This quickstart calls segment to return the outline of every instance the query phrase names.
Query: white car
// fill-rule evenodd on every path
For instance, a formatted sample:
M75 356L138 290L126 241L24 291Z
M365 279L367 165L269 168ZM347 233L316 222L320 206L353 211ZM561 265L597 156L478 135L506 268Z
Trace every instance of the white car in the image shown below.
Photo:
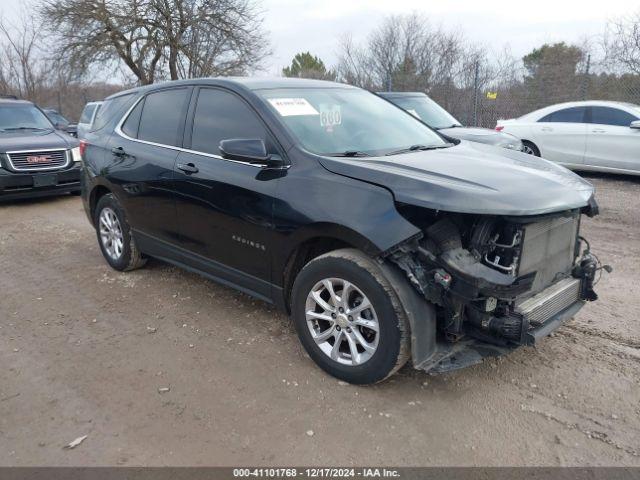
M497 121L496 130L512 134L522 140L524 146L523 151L558 163L575 170L589 170L640 175L640 106L629 103L606 101L584 101L552 105L515 119Z
M98 101L96 102L88 102L85 106L81 114L80 120L78 121L77 128L77 137L82 140L86 135L86 134L90 129L97 114L103 102Z

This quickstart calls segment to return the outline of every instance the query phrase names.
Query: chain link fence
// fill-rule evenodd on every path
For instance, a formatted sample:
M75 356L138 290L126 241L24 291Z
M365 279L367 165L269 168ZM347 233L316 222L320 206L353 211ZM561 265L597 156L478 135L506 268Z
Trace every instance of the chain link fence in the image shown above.
M494 128L498 120L518 117L535 110L558 103L585 100L607 100L633 103L640 105L640 74L616 74L604 71L596 73L590 70L590 59L587 59L583 72L577 73L565 64L547 65L544 71L532 76L522 67L510 73L509 79L497 78L491 81L482 81L477 73L472 84L465 88L456 87L454 82L448 85L433 86L427 93L465 125Z

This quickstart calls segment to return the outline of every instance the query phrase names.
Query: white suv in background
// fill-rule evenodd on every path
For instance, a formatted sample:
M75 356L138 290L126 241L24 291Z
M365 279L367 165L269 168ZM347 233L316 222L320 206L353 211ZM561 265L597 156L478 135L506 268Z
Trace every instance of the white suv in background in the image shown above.
M496 130L512 134L522 140L525 152L554 161L572 169L635 174L640 176L640 106L629 103L606 101L584 101L553 105L533 112L516 119L498 120Z
M81 114L80 120L78 121L77 128L77 138L81 139L85 138L86 134L89 130L103 102L98 101L96 102L88 102L85 106Z

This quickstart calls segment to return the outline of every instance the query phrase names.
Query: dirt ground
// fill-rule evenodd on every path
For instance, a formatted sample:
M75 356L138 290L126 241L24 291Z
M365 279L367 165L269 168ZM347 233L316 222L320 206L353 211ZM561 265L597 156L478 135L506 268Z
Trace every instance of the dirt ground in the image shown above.
M588 178L596 185L602 215L585 221L583 232L602 261L613 265L615 273L604 277L598 286L601 301L586 306L577 316L536 348L523 348L508 356L447 375L431 376L406 367L388 382L372 387L349 387L326 375L304 354L288 318L261 302L155 260L144 269L122 275L110 269L102 258L94 235L77 196L0 205L0 465L398 465L640 465L640 179L593 175ZM64 445L85 434L87 438L76 449L63 450Z

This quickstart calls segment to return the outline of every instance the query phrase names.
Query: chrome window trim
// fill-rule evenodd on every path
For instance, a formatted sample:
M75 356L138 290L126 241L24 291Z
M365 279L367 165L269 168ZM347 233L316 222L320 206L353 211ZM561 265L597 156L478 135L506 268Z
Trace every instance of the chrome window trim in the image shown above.
M7 159L8 163L12 170L19 172L48 171L56 170L60 170L68 167L71 163L72 156L70 149L58 148L46 148L44 149L33 149L19 150L9 151L5 152ZM66 159L66 163L60 166L40 168L36 167L30 168L21 168L15 167L11 159L10 154L28 153L32 152L65 152Z
M122 131L122 127L128 117L138 104L148 95L155 92L148 92L148 93L140 97L125 113L116 126L115 133L126 140L158 147L170 149L175 151L198 155L234 163L251 166L252 167L262 169L267 168L262 165L253 164L249 162L227 159L222 156L175 146L171 145L162 144L154 142L132 138ZM292 165L288 164L279 169L287 169Z

